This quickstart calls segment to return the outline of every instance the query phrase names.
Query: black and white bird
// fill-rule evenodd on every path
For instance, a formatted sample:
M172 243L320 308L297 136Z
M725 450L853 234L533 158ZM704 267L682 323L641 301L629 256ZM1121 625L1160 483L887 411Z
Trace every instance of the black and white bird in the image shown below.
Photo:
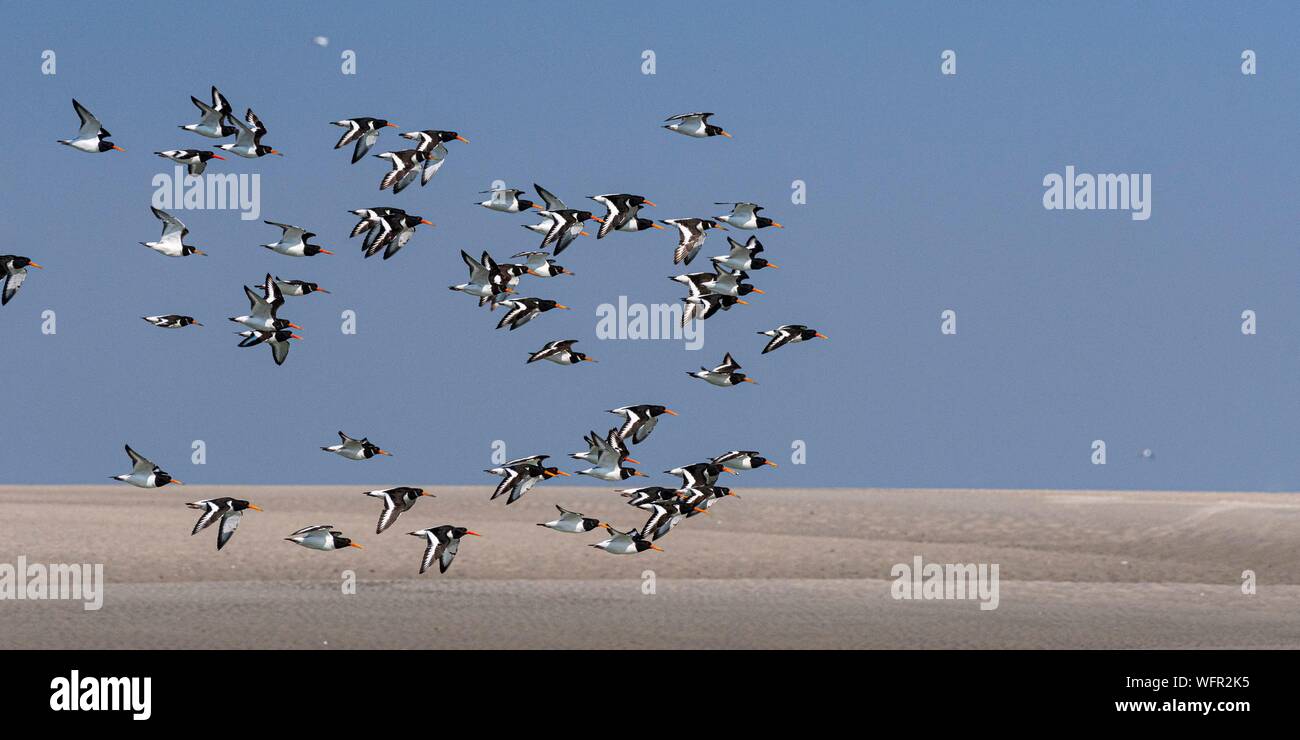
M589 532L599 527L604 527L605 523L596 518L586 517L580 513L567 510L557 504L556 509L561 513L557 519L543 523L538 523L537 526L545 527L559 532L579 534Z
M662 405L654 404L638 404L607 410L610 413L622 416L625 420L617 432L622 440L629 440L634 444L641 444L654 429L662 415L678 416L677 412Z
M388 161L391 168L382 178L379 186L380 190L392 189L394 194L402 192L407 186L414 182L424 166L426 155L416 149L380 153L374 157Z
M360 218L348 237L353 238L364 233L367 237L363 240L362 251L367 251L377 237L378 238L383 230L382 225L386 217L403 215L407 213L402 209L394 207L373 207L348 211Z
M598 240L615 230L634 232L651 228L660 229L664 228L651 220L637 217L639 210L643 205L656 206L653 202L640 195L626 194L605 194L589 197L605 206L606 212L597 235Z
M679 491L678 495L682 500L682 507L688 516L697 513L707 513L710 508L720 500L729 496L739 498L738 494L734 493L730 488L724 486L704 485L695 485L686 487Z
M168 159L182 165L186 165L188 174L194 176L201 175L204 171L209 160L213 159L224 160L224 158L211 151L194 149L178 149L155 152L157 156Z
M765 354L786 345L801 342L815 338L828 339L825 335L804 325L792 324L779 326L775 329L757 332L757 333L771 338L760 354Z
M171 315L148 316L142 317L143 320L159 328L172 329L181 328L192 325L202 327L204 325L189 316L170 314Z
M610 537L598 543L589 545L594 548L601 549L609 553L618 555L639 553L648 550L662 551L664 550L643 537L640 531L634 530L622 532L607 524L604 528L610 533Z
M687 296L684 300L684 307L682 317L682 325L686 326L692 319L705 320L716 314L719 310L728 311L735 305L748 305L748 301L736 297L713 293L705 293L701 291Z
M748 274L742 271L731 271L719 265L714 265L714 272L689 273L668 277L674 281L687 285L690 289L690 296L699 296L710 293L739 298L753 293L764 294L764 291L742 281L748 278Z
M573 275L574 273L559 265L554 260L549 259L550 255L547 251L541 250L518 252L512 255L512 259L525 258L526 262L523 266L528 274L538 277L547 278L563 275Z
M450 286L449 289L461 292L479 299L480 306L489 301L494 302L499 301L514 290L508 286L506 276L498 269L498 265L487 251L483 252L481 258L477 260L461 249L462 260L469 269L469 278L467 282Z
M717 216L716 219L736 228L748 230L755 230L769 227L784 228L781 224L769 218L757 215L764 208L754 203L746 202L715 202L715 205L729 205L734 207L729 214Z
M481 191L480 194L491 194L490 199L477 203L481 206L496 211L508 213L517 213L533 208L541 210L543 207L531 201L520 197L525 191L517 189L503 189Z
M539 212L545 219L541 224L524 227L544 234L540 247L555 244L553 252L556 257L579 236L588 236L583 227L586 221L594 220L603 224L603 219L595 216L589 211L570 208L560 199L535 182L534 188L545 203L545 208Z
M356 141L351 163L354 164L364 157L376 142L384 127L397 127L397 125L384 119L369 117L360 117L330 122L334 125L343 127L347 129L333 148L338 149Z
M27 278L27 268L31 267L43 270L43 267L24 256L14 255L0 255L0 305L6 305L11 301Z
M716 256L709 258L716 264L734 270L746 271L767 268L779 268L779 266L757 255L763 251L763 246L756 237L751 235L744 245L727 236L731 248L728 254L724 256Z
M597 438L596 452L597 458L592 467L577 471L578 475L585 475L607 481L622 481L634 476L647 477L645 474L622 464L629 459L629 451L625 442L619 435L618 428L610 429L605 438Z
M182 242L189 232L184 223L169 213L155 207L151 206L152 214L163 223L161 235L157 241L139 243L167 257L177 257L197 255L206 256L205 252L192 245L187 245Z
M281 152L261 143L261 139L267 132L267 128L249 107L246 112L245 120L241 121L231 114L228 118L237 127L237 138L233 144L220 144L219 148L241 157L253 159L269 155L283 156Z
M469 144L469 140L454 131L434 130L430 129L402 133L401 137L417 142L417 151L423 155L423 170L421 176L421 186L426 185L433 176L441 169L449 153L445 144L451 141L458 141Z
M676 227L678 231L678 244L674 253L674 264L681 263L690 264L698 253L707 237L707 232L712 229L725 229L717 222L709 219L693 218L665 219L663 223Z
M536 455L509 461L498 467L485 470L485 471L504 478L497 486L489 500L494 499L504 494L508 494L507 505L514 503L539 481L558 476L569 476L569 474L554 467L546 467L541 464L549 455Z
M300 297L318 292L327 294L331 292L321 287L317 283L299 280L285 280L278 277L273 278L276 285L284 296Z
M320 254L332 255L333 252L309 243L316 234L301 227L275 222L267 221L263 223L280 228L282 232L281 238L276 242L260 245L279 254L294 257L308 257Z
M388 489L368 491L362 495L383 499L384 507L379 517L376 529L377 534L381 533L391 526L401 514L411 509L416 502L422 497L435 497L421 488L409 487L396 487Z
M667 123L663 128L695 138L703 138L721 135L728 138L733 137L730 133L717 126L708 123L708 119L714 114L710 112L697 112L677 115L664 119Z
M678 524L686 518L678 503L646 503L638 506L651 514L639 532L643 540L655 541L665 536Z
M602 455L608 447L607 439L599 436L595 431L591 431L582 438L589 446L587 451L568 454L571 458L589 463L594 465L598 463ZM620 438L619 448L623 454L623 460L635 464L640 464L640 462L628 456L629 450Z
M289 329L284 329L263 331L250 329L237 333L243 338L238 346L243 347L250 347L265 343L271 348L274 361L276 365L282 365L287 358L290 348L290 340L302 340L301 336L295 334Z
M302 327L287 320L277 318L277 312L284 302L283 295L271 274L267 272L262 287L263 294L259 296L251 287L244 286L245 294L250 303L250 314L229 318L230 321L241 324L251 329L259 331L276 331L289 328L302 329Z
M670 474L679 476L682 480L682 488L689 488L701 486L711 486L716 483L721 473L726 472L737 475L737 471L724 464L710 461L678 467L664 472Z
M419 216L402 212L384 216L380 219L374 239L364 249L364 256L368 258L384 249L383 260L388 260L400 251L414 235L416 227L420 225L434 226L435 224Z
M731 355L727 352L722 363L711 370L701 367L700 371L694 372L687 371L688 375L704 380L716 386L725 387L734 386L743 382L757 384L754 380L738 371L742 366L733 359Z
M212 86L211 91L212 105L207 104L191 95L192 102L202 113L199 123L179 126L179 128L210 138L218 139L238 135L238 129L226 123L226 119L233 115L233 109L229 102L216 87Z
M751 470L765 465L778 468L778 464L766 458L756 451L744 450L733 450L724 453L712 459L711 463L737 470Z
M112 134L102 127L98 119L74 98L72 102L80 120L80 128L76 138L57 141L84 153L101 153L111 150L126 151L120 147L106 140Z
M554 300L533 298L518 298L499 301L502 305L508 307L509 311L500 320L496 328L500 329L508 325L510 330L512 331L526 324L534 318L542 313L555 309L569 310L569 307L558 303Z
M427 543L421 563L419 573L423 574L430 566L434 559L438 559L440 573L445 573L450 566L457 553L462 537L469 535L482 537L479 533L471 531L464 527L448 525L442 525L407 533L413 536L420 536L426 538Z
M392 453L382 449L370 442L368 438L356 439L350 437L341 431L336 432L341 440L340 444L328 446L321 446L321 450L333 453L350 460L356 461L369 459L378 455L391 456Z
M571 348L578 340L568 339L566 340L556 340L549 342L537 351L530 354L526 365L540 360L545 360L562 365L574 365L583 362L598 362L581 352L575 351Z
M217 550L221 550L233 535L239 524L245 510L263 511L260 507L246 500L229 497L220 497L187 503L190 508L204 511L192 529L192 536L216 522L220 521L217 534Z
M652 486L634 489L619 489L615 491L628 500L627 504L641 508L646 504L661 503L671 503L676 501L676 489L662 486Z
M158 488L171 484L183 485L182 481L176 479L146 458L134 451L128 444L124 447L133 465L131 473L112 476L113 479L142 488Z
M310 549L326 551L350 548L363 549L361 545L342 535L340 531L334 530L333 525L312 525L296 531L284 539Z

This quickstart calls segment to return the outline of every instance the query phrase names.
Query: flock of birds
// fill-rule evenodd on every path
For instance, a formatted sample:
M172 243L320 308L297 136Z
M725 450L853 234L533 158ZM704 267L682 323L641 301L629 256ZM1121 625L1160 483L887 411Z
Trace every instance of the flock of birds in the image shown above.
M784 226L760 214L762 207L749 202L716 203L732 207L729 213L711 218L648 219L639 215L642 208L656 205L641 194L613 193L589 197L605 209L604 216L570 206L546 189L534 184L540 205L518 189L494 189L479 206L500 213L523 213L535 208L543 221L523 227L542 236L539 248L511 255L523 262L498 262L485 250L477 259L462 249L461 258L470 271L467 282L448 287L477 299L478 305L505 309L496 328L518 329L550 310L569 308L553 300L520 295L522 277L550 278L575 274L553 260L586 232L586 222L598 222L597 240L613 233L676 229L674 264L690 265L701 251L709 231L728 227L751 231ZM616 555L662 549L656 543L683 521L705 513L718 501L738 494L717 482L721 474L777 465L752 450L732 450L710 459L664 471L679 478L681 485L618 489L628 504L649 513L642 527L625 530L557 505L558 518L537 525L572 535L604 529L609 536L591 546ZM683 325L747 303L743 296L764 292L748 283L750 272L779 267L761 256L765 247L752 235L743 244L729 237L728 253L711 257L712 270L671 277L689 290L683 305ZM569 456L590 466L574 473L616 483L647 475L631 467L630 446L644 443L662 416L678 414L661 404L639 404L609 410L624 420L602 436L593 430L583 438L589 448ZM241 326L239 347L269 345L276 365L283 364L301 326L277 315L288 297L330 292L310 281L285 280L268 272L259 287L243 286L250 312L229 319ZM282 153L262 142L269 130L250 107L241 121L226 97L214 85L210 103L191 97L201 120L178 128L212 139L235 138L215 148L250 160ZM448 142L469 142L456 131L429 129L399 134L415 147L376 154L392 167L381 179L380 189L398 193L419 179L423 188L441 168L449 155ZM349 238L364 236L360 249L366 259L382 251L384 261L396 255L428 220L394 206L351 210L359 219ZM512 460L484 471L502 478L490 497L512 505L540 481L571 474L544 464L549 455L540 454ZM217 550L229 543L245 511L262 509L247 500L219 496L186 504L202 512L191 534L217 523ZM419 573L438 560L441 573L448 569L464 536L482 536L462 526L446 524L408 532L427 541ZM330 122L345 129L334 149L353 145L352 164L362 160L392 123L382 118L360 117ZM151 209L163 228L158 240L141 244L167 257L203 256L205 252L185 242L189 232L182 220L156 207ZM421 498L434 495L421 488L403 486L364 493L384 502L375 533L381 534ZM119 151L98 119L74 98L81 125L76 137L58 142L84 153ZM299 226L265 221L282 231L279 240L261 246L288 257L311 257L332 252L310 242L317 235ZM127 445L132 471L112 478L143 489L182 483ZM330 525L311 525L284 538L305 548L329 551L361 546ZM732 135L709 121L712 113L699 112L668 117L662 128L696 139ZM686 374L722 388L754 382L728 351L719 365ZM544 360L567 366L597 361L574 349L577 339L552 340L528 357L527 364ZM355 462L392 454L367 440L339 432L340 443L320 448ZM825 335L799 323L757 332L769 338L761 354ZM36 263L24 256L2 255L4 305L12 299ZM174 149L154 152L200 176L211 161L225 158L211 150ZM172 329L203 325L189 315L169 314L141 317L156 327Z

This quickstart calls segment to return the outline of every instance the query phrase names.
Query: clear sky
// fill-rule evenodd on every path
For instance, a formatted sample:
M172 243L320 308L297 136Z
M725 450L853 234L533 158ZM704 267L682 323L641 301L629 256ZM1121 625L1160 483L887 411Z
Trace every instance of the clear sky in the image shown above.
M1295 490L1300 473L1297 205L1297 7L1291 3L598 3L497 3L13 4L1 32L5 253L25 254L44 265L0 313L4 483L97 483L126 470L125 441L182 479L199 483L482 484L494 439L514 455L579 451L582 434L617 421L603 410L629 403L663 403L677 409L634 454L652 473L738 447L761 450L783 466L745 475L747 485L1167 488ZM597 192L644 193L656 218L717 215L713 201L755 200L787 228L760 233L776 269L753 275L767 294L706 322L704 349L690 352L678 341L599 341L594 334L600 303L677 301L672 234L658 231L579 240L559 260L577 276L523 281L524 292L570 305L512 333L493 329L498 317L446 288L466 277L459 250L505 256L538 246L527 216L496 213L472 205L495 179L524 188L537 181L575 206ZM173 168L152 151L219 144L181 130L216 83L240 112L253 106L284 158L214 161L211 172L261 173L261 218L307 226L337 255L295 260L259 248L279 231L230 210L177 211L209 258L167 259L138 245L160 231L149 211L154 177ZM365 115L391 118L401 129L452 128L467 137L428 187L380 193L381 161L350 164L330 120ZM291 300L281 314L307 327L285 366L275 367L266 349L238 350L229 317L247 309L240 287L268 273L318 282L335 292ZM1151 173L1152 217L1137 222L1121 211L1045 211L1042 178L1072 165L1086 173ZM393 261L361 260L349 208L395 204L433 220ZM126 152L87 156L54 143L76 132L73 96L98 115ZM693 140L658 128L667 115L709 109L735 139ZM760 384L722 390L684 375L730 351ZM396 457L355 464L319 451L341 429L391 448ZM808 323L831 337L762 356L758 331L786 323ZM528 351L567 337L601 362L575 367L523 363ZM208 326L177 331L151 328L141 315L189 313ZM1107 441L1107 465L1090 464L1092 440ZM957 52L957 75L939 74L944 49ZM957 311L957 335L939 333L944 309ZM207 443L207 465L190 465L190 443ZM1255 50L1259 74L1242 75L1242 50ZM806 442L807 464L789 465L792 441ZM1255 310L1259 333L1243 336L1240 314ZM341 311L356 311L357 334L340 333ZM57 313L57 335L41 334L44 310ZM807 204L791 203L792 181L806 182ZM693 268L726 245L716 232ZM355 51L357 75L341 74L343 51ZM656 75L642 75L642 51L655 51ZM56 52L56 75L41 74L45 49ZM399 147L390 130L373 152Z

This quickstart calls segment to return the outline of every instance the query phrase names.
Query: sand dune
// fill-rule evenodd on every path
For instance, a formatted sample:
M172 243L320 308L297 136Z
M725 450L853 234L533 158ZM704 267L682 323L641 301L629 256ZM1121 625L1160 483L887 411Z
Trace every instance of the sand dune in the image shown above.
M667 552L618 557L585 547L600 535L564 535L534 525L553 517L556 502L628 529L645 518L608 489L566 488L544 482L513 506L487 501L487 488L425 486L435 491L381 536L374 533L380 504L346 487L175 487L153 492L122 487L0 487L0 562L103 562L107 583L103 609L85 612L75 601L0 601L5 622L0 647L130 648L149 647L427 648L440 647L817 647L821 648L1300 647L1300 495L1289 494L745 488L659 542ZM891 567L919 556L937 563L997 563L1000 575L998 609L982 612L975 601L903 601L891 597ZM248 513L230 546L217 553L213 530L189 536L196 515L183 502L219 495L246 497L267 510ZM466 543L449 573L417 575L422 542L404 532L440 523L465 524L485 536ZM366 547L338 552L311 552L282 540L292 530L315 523L333 524ZM1240 575L1249 568L1258 576L1257 594L1243 595ZM355 572L356 594L342 593L346 570Z

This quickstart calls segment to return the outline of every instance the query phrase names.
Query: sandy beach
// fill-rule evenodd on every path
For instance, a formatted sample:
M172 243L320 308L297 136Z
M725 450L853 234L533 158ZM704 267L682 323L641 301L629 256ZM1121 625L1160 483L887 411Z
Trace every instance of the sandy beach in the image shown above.
M740 478L730 481L741 494L684 523L659 543L666 551L615 557L588 547L600 534L566 535L535 526L554 517L556 503L631 529L646 518L609 489L540 485L513 506L488 501L489 488L425 486L438 497L423 500L381 536L374 532L381 504L351 487L184 486L146 492L124 486L0 487L0 563L103 563L106 582L102 610L86 612L79 601L0 601L2 648L1018 648L1300 648L1300 494L745 488ZM891 593L893 567L918 557L929 563L997 563L1000 574L998 608L983 611L976 600L898 600ZM218 553L213 529L189 536L197 514L183 503L224 494L249 499L266 510L247 514L230 545ZM417 574L423 543L405 532L443 522L467 526L485 535L466 542L448 574ZM333 524L366 548L327 553L305 550L282 539L308 524ZM1257 593L1242 593L1242 572L1255 572ZM355 573L355 593L343 593L347 570Z

